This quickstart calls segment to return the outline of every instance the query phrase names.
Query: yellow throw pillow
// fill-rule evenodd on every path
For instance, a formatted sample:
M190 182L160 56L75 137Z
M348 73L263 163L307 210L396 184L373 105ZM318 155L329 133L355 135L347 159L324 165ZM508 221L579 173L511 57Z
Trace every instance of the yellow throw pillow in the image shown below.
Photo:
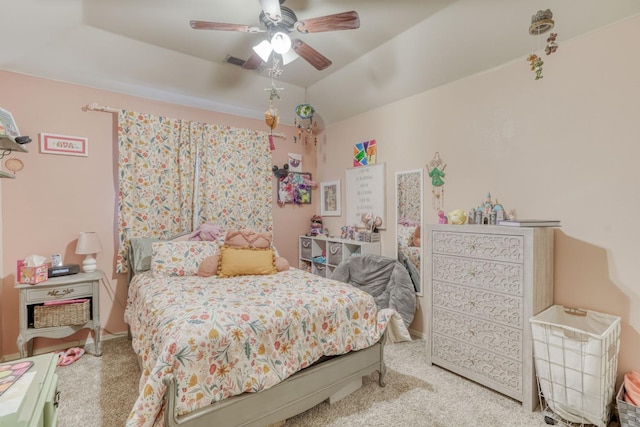
M275 265L275 255L272 249L234 248L224 246L220 248L220 260L218 264L218 277L231 277L245 275L268 275L277 273Z

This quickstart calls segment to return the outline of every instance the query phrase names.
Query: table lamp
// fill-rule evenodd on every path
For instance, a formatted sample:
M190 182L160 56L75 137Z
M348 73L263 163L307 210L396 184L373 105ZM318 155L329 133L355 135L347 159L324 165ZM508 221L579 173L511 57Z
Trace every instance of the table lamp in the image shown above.
M86 256L82 263L83 272L94 272L97 268L96 261L92 254L94 254L102 251L102 247L98 236L96 232L81 232L77 242L76 250L76 254L81 254Z

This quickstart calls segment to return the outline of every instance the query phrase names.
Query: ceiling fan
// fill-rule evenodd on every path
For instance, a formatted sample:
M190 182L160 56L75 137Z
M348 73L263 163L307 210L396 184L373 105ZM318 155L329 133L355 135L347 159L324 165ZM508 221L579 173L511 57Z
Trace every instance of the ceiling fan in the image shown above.
M268 38L253 48L254 52L245 62L242 67L246 69L257 69L263 62L267 62L272 52L281 55L285 65L300 56L318 70L323 70L331 65L331 61L299 38L290 39L289 34L294 31L304 34L309 33L356 29L360 26L358 13L354 11L345 12L308 19L299 20L293 10L281 4L286 0L259 0L262 8L259 17L259 26L191 20L190 24L193 29L232 31L252 33L267 32Z

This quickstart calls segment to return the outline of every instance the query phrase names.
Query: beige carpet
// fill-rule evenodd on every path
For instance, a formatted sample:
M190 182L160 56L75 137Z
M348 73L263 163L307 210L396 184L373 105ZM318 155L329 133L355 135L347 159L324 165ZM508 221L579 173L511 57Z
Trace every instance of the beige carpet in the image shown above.
M286 426L291 427L333 426L337 427L360 426L412 426L447 427L479 426L496 427L540 427L547 426L540 412L526 413L518 402L435 366L427 366L425 362L425 344L422 339L411 342L394 344L385 347L385 357L388 369L385 387L379 387L376 374L366 378L362 388L333 406L323 403L287 421ZM123 426L137 396L139 372L135 356L126 337L103 341L103 355L99 359L90 354L93 349L87 348L88 353L69 366L58 368L61 397L58 427L83 427L88 426L119 427Z

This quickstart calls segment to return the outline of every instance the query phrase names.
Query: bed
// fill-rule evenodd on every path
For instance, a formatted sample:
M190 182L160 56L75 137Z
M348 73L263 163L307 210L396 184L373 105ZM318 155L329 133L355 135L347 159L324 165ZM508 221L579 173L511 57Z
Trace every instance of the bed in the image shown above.
M327 399L338 400L360 387L363 376L380 372L380 384L384 385L383 345L390 335L395 341L409 336L399 314L390 309L378 310L371 295L348 284L328 279L297 269L261 274L202 277L196 275L199 262L219 252L216 242L154 242L149 270L137 269L131 281L125 317L130 329L133 350L138 354L141 367L140 393L128 420L127 426L203 426L207 425L262 426L280 421L306 410ZM234 268L244 268L254 262L243 261Z

